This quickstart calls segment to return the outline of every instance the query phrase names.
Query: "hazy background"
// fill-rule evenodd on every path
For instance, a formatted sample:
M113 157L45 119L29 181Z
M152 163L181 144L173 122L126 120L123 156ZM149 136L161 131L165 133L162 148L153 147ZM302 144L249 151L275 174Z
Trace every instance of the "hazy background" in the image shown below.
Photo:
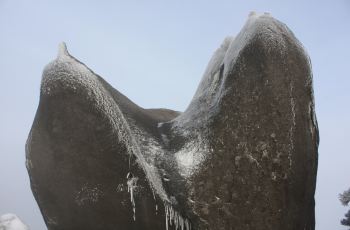
M164 107L182 111L186 108L192 97L208 61L225 36L237 34L243 25L250 11L269 12L275 17L287 24L304 45L311 57L313 67L317 117L319 124L321 140L319 152L319 166L316 199L316 221L318 230L344 230L339 221L348 208L343 208L338 200L338 194L350 186L350 157L347 133L350 128L349 87L350 47L350 0L277 1L250 0L206 1L202 0L150 1L34 1L0 0L0 162L0 215L9 212L15 213L34 230L44 230L45 226L36 203L33 199L25 166L24 145L38 105L40 80L43 67L56 56L58 42L66 41L70 53L86 64L115 87L139 105L147 108Z

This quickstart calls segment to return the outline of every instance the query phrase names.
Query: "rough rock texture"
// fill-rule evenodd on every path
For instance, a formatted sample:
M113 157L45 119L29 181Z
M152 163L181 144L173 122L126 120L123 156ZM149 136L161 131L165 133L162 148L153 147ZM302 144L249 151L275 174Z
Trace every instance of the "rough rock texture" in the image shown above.
M66 47L62 45L57 59L47 65L43 73L39 107L26 145L27 165L33 191L49 230L97 229L144 230L186 229L209 230L233 229L238 230L303 230L314 230L314 196L317 166L318 131L314 107L310 61L301 44L286 26L267 14L259 15L252 13L243 29L235 38L226 38L209 63L195 96L186 111L182 113L164 109L143 109L132 102L67 52Z

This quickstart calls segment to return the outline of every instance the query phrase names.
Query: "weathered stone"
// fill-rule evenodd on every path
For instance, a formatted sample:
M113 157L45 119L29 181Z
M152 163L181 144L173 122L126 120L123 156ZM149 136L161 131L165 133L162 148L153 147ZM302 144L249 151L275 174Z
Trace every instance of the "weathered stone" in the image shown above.
M132 102L68 53L65 46L61 47L58 57L44 69L39 107L27 143L27 164L33 192L49 229L119 229L123 230L136 229L178 229L239 230L257 229L279 230L314 229L314 196L317 166L318 131L314 108L311 71L309 59L302 46L286 26L268 15L251 14L245 26L236 38L226 38L211 60L190 106L182 113L164 109L143 109Z

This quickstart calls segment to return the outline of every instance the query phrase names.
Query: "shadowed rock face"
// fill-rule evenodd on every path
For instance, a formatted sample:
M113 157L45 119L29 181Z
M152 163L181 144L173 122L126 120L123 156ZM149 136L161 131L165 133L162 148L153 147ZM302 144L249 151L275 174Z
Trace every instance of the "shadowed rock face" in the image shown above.
M317 166L318 131L314 108L311 71L309 59L302 46L286 26L268 15L251 14L246 24L236 38L228 37L214 54L192 101L184 113L163 109L143 109L113 88L99 76L69 54L63 44L56 60L47 65L43 73L39 107L26 145L27 165L33 192L49 230L93 229L148 230L168 229L249 230L314 229L314 196Z

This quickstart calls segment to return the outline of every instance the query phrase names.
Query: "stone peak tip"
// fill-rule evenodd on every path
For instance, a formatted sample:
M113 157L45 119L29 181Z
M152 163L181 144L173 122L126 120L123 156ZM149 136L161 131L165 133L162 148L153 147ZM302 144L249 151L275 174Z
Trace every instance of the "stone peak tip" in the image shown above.
M257 15L256 11L251 11L248 16L251 17L249 16L253 16Z
M61 42L59 45L58 50L58 58L62 57L67 56L69 55L66 44L65 42Z
M251 11L248 16L249 17L254 17L267 16L271 16L270 12L267 12L259 13L255 11Z

